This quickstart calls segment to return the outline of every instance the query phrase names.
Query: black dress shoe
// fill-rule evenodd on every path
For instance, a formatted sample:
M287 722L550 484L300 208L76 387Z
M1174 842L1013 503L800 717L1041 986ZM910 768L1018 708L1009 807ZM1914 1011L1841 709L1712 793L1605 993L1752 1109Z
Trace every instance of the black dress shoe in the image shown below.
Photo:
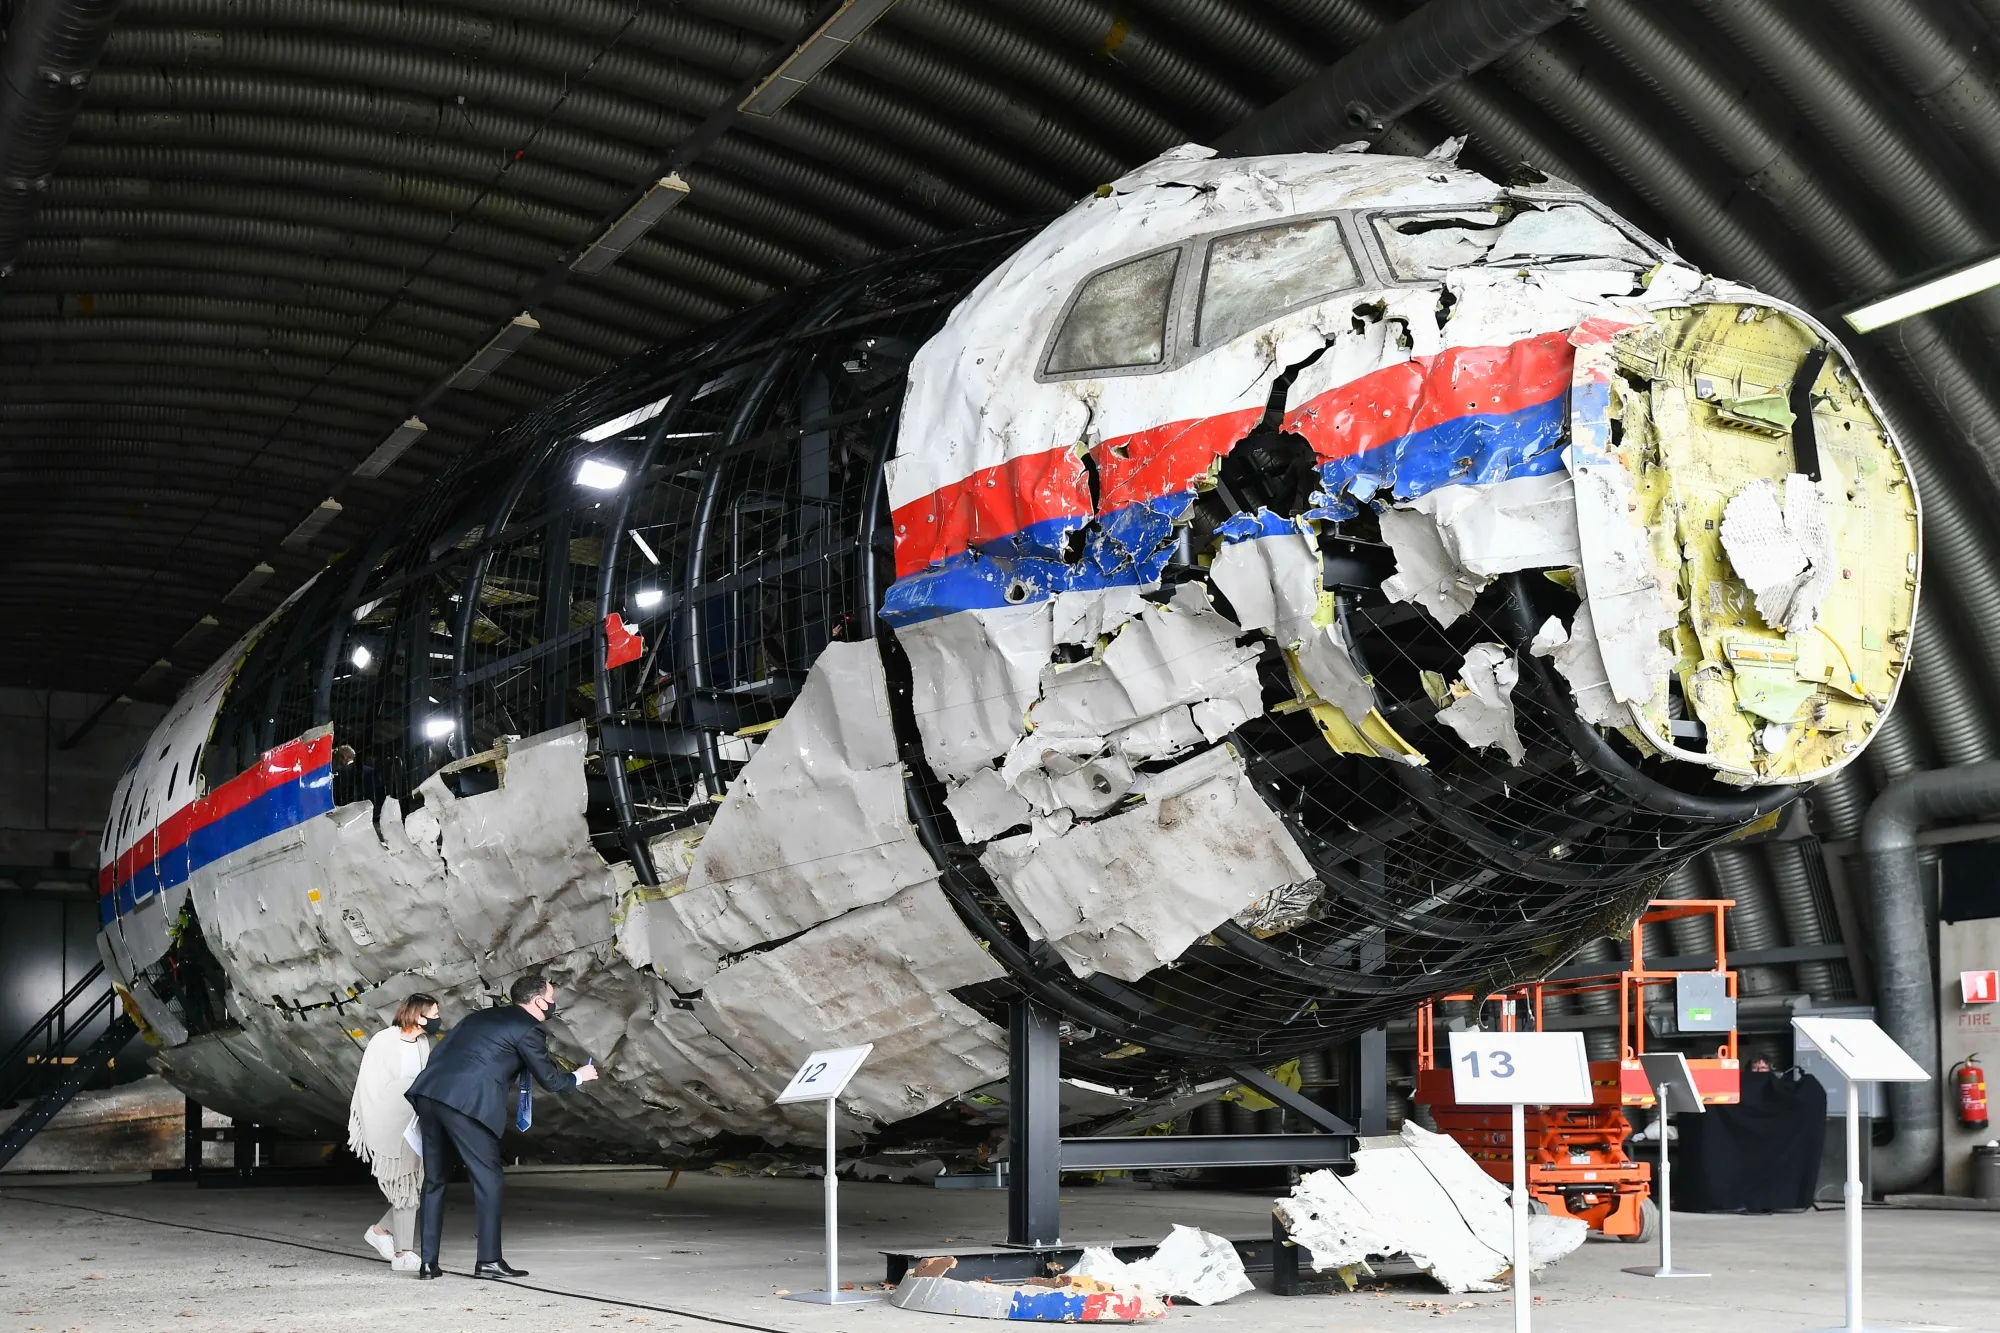
M474 1278L485 1279L520 1278L528 1275L528 1270L517 1269L509 1265L503 1259L475 1264Z
M417 1275L418 1280L427 1280L442 1277L441 1267L435 1262L430 1263L421 1263Z

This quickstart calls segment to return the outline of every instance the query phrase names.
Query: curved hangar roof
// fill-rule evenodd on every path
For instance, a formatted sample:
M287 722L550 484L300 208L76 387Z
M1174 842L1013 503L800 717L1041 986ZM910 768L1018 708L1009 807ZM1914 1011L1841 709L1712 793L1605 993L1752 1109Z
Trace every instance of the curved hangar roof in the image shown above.
M784 61L837 8L793 0L475 0L389 4L342 0L14 0L9 66L48 33L69 58L38 65L77 85L98 39L103 51L50 168L18 167L22 116L0 107L0 163L47 185L0 228L15 265L0 291L1 681L168 697L226 642L498 422L628 355L828 269L977 224L1046 214L1170 145L1216 138L1420 7L1397 0L861 0L789 66ZM1381 129L1379 151L1415 153L1465 133L1467 163L1503 175L1522 162L1576 182L1707 267L1820 311L1994 246L2000 131L1996 0L1595 0L1573 17L1555 0L1497 0L1491 10L1547 10L1540 32ZM1918 636L1917 703L1869 749L1872 775L1993 755L1996 718L1983 682L2000 678L2000 586L1987 521L2000 497L1998 386L1980 373L2000 343L2000 296L1857 339L1909 445L1926 504L1930 590ZM1836 834L1851 828L1870 786L1858 766L1820 802ZM1317 125L1321 145L1368 133L1363 126ZM614 226L637 202L651 229ZM670 168L688 188L644 192Z

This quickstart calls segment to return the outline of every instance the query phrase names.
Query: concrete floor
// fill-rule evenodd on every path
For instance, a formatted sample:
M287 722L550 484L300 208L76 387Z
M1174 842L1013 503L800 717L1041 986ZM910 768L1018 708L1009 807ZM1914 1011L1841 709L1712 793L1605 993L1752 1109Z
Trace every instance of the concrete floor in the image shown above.
M778 1299L778 1291L819 1286L821 1193L817 1182L685 1174L671 1187L659 1171L595 1170L510 1175L506 1254L532 1274L519 1285L393 1275L359 1240L383 1203L360 1187L221 1191L154 1183L9 1183L0 1190L0 1330L257 1333L480 1330L683 1329L696 1333L725 1326L787 1333L886 1333L994 1325L874 1307L833 1311ZM1632 1328L1787 1333L1841 1322L1841 1215L1828 1212L1778 1217L1676 1216L1676 1261L1715 1273L1709 1280L1653 1282L1618 1271L1652 1259L1650 1248L1593 1242L1537 1280L1536 1328L1596 1333ZM1875 1209L1868 1212L1871 1326L2000 1329L2000 1215ZM1423 1281L1370 1292L1285 1299L1260 1290L1217 1308L1176 1307L1166 1322L1191 1329L1262 1330L1283 1324L1358 1330L1511 1328L1509 1296L1448 1296ZM880 1282L879 1248L985 1242L1004 1232L1004 1197L996 1192L941 1191L906 1185L843 1185L843 1277ZM1258 1196L1109 1187L1077 1189L1065 1195L1065 1234L1079 1241L1159 1237L1176 1221L1239 1237L1267 1232L1269 1201ZM470 1268L470 1203L458 1187L447 1222L445 1267Z

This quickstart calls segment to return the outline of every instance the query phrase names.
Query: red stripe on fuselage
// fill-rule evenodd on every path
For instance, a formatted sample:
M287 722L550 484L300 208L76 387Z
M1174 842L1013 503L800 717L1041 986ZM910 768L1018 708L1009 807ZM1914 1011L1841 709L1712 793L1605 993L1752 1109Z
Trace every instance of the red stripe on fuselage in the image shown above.
M330 731L293 739L264 754L257 763L207 795L175 811L99 872L100 896L108 895L144 866L182 846L195 831L238 810L268 792L330 763L332 744Z
M1507 414L1547 402L1568 390L1574 351L1569 332L1558 330L1505 345L1456 347L1378 369L1322 394L1284 416L1283 429L1304 435L1322 461L1365 452L1463 416ZM1086 474L1073 449L1067 446L1003 461L895 510L897 573L901 578L980 544L1000 540L1050 518L1091 516ZM1264 408L1252 407L1206 417L1169 422L1105 440L1090 451L1100 479L1097 512L1109 512L1186 489L1255 426Z
M1463 416L1508 414L1547 402L1567 391L1572 373L1574 350L1567 331L1544 334L1508 345L1457 347L1383 368L1325 392L1286 414L1282 428L1304 436L1323 461L1363 453Z

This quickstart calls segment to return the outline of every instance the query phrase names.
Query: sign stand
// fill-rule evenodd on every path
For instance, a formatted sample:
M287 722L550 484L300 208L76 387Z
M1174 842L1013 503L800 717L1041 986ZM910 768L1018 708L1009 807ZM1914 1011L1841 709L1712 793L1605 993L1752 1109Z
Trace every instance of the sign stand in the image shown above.
M1449 1033L1455 1100L1462 1105L1509 1105L1513 1143L1512 1234L1512 1282L1515 1333L1529 1333L1531 1317L1529 1220L1525 1110L1526 1105L1587 1105L1593 1100L1587 1058L1581 1032L1460 1032Z
M789 1294L783 1299L833 1306L855 1305L879 1302L884 1296L875 1292L842 1290L838 1279L837 1170L835 1130L836 1126L836 1100L872 1050L872 1044L811 1053L774 1103L778 1105L823 1100L826 1106L826 1162L824 1186L825 1214L825 1290Z
M1863 1317L1862 1234L1863 1189L1860 1176L1860 1146L1859 1083L1863 1081L1886 1082L1928 1081L1930 1075L1872 1020L1802 1017L1791 1020L1798 1038L1824 1055L1846 1081L1846 1131L1847 1175L1843 1190L1846 1238L1846 1324L1840 1329L1823 1330L1819 1333L1864 1333Z
M1642 1053L1639 1058L1655 1091L1660 1162L1658 1201L1660 1216L1660 1260L1657 1266L1626 1267L1624 1272L1653 1278L1708 1277L1706 1272L1674 1268L1672 1255L1671 1164L1667 1133L1669 1115L1675 1113L1705 1113L1706 1109L1696 1089L1692 1073L1682 1053Z

